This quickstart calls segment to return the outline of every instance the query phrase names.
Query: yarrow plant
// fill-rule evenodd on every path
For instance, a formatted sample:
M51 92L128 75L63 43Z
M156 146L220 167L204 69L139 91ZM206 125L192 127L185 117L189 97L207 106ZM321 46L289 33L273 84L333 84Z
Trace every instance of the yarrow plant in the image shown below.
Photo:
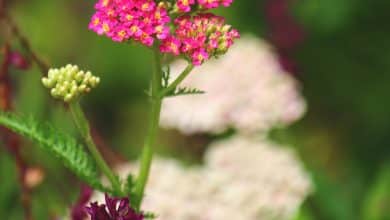
M184 219L209 220L243 219L247 220L270 219L286 220L292 219L302 202L313 190L310 181L310 176L303 167L290 146L280 146L267 138L269 131L274 127L287 126L302 117L306 108L305 100L300 93L298 84L291 76L283 71L268 43L248 34L236 42L227 55L217 60L208 62L195 70L181 85L201 88L208 92L201 96L182 97L164 100L162 108L160 126L175 130L188 135L203 133L211 134L230 133L228 138L213 140L206 146L207 150L204 154L202 166L184 166L176 160L155 157L146 192L147 196L143 204L143 209L156 211L158 219L180 220ZM139 161L123 165L117 169L118 174L124 177L138 168ZM170 65L171 75L174 76L185 67L185 62L177 61ZM103 201L103 194L95 193L94 198L99 201Z
M46 76L42 78L42 83L49 91L52 97L65 103L72 115L76 126L84 143L78 143L77 139L67 135L47 124L41 124L31 118L25 118L8 113L0 112L0 124L19 134L32 140L39 146L62 159L66 166L85 182L94 189L107 193L105 204L101 205L93 203L85 209L90 215L93 220L138 220L152 218L154 215L143 212L141 206L150 171L162 104L164 98L174 96L203 93L195 88L180 88L179 84L191 73L195 66L199 66L211 59L225 54L232 45L240 36L237 30L226 24L224 18L206 11L221 6L227 7L231 5L232 0L99 0L95 6L95 12L88 27L99 35L103 35L116 42L123 43L139 43L153 50L155 67L149 93L151 103L150 116L150 122L141 157L139 169L137 176L130 176L124 181L110 168L97 148L91 133L90 125L79 102L83 96L99 85L101 79L88 71L80 70L78 66L69 64L64 67L50 69ZM168 64L163 62L170 55L187 60L187 65L179 76L172 81ZM107 178L108 184L101 181L100 172Z

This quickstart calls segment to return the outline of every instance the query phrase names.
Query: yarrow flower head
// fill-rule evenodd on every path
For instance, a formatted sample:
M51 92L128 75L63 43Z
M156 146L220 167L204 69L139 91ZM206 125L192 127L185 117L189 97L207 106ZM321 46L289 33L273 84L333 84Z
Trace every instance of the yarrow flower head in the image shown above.
M163 41L160 47L161 52L170 53L176 55L183 54L190 58L194 65L200 65L205 61L212 57L216 57L227 52L227 51L233 43L235 39L239 38L240 36L237 30L231 28L231 26L225 24L225 18L208 13L206 14L199 14L195 16L182 16L176 19L175 20L176 29L175 31L175 35L168 38Z
M130 203L128 198L123 198L119 199L117 198L113 198L105 194L105 204L100 205L96 202L90 204L90 207L87 207L87 213L91 216L91 220L143 220L145 216L141 213L137 213L132 207L131 209Z
M59 69L50 69L47 77L42 78L42 82L44 86L50 89L51 94L54 98L61 99L65 102L70 102L78 98L83 94L88 93L100 83L100 78L93 76L90 71L85 72L81 70L79 70L78 66L68 64L68 65Z
M162 4L158 5L152 0L99 0L95 6L96 12L93 16L89 25L89 28L100 35L105 35L114 41L121 42L126 41L131 39L141 43L147 46L152 46L156 38L159 39L165 39L169 32L168 22L171 21L167 11Z
M233 0L176 0L172 1L136 0L99 0L95 6L96 11L91 20L89 28L100 35L104 35L117 42L122 42L133 40L149 47L153 45L160 45L160 51L164 53L170 53L177 56L182 55L191 60L194 65L199 65L211 58L224 54L239 36L238 31L225 24L224 18L208 13L202 13L206 10L222 6L229 7ZM194 14L199 12L203 12L192 17L183 13L190 12Z

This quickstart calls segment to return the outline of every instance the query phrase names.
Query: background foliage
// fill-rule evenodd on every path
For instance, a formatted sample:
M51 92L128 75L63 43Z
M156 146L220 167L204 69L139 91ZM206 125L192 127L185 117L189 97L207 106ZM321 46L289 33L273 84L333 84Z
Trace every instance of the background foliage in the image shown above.
M296 219L353 220L359 219L376 220L390 220L390 134L390 30L388 26L390 2L385 0L295 0L290 3L291 11L305 32L305 40L291 53L299 68L295 74L303 85L303 92L309 104L309 111L304 119L287 130L276 130L271 134L274 139L295 146L313 177L316 191L305 203ZM87 29L94 2L74 0L61 1L55 0L9 1L11 13L36 50L54 66L61 66L67 62L75 63L93 71L102 78L102 84L84 103L90 118L108 144L125 158L133 158L138 155L146 125L147 105L144 91L149 80L151 53L142 47L117 44L96 35ZM38 148L26 141L23 149L29 163L43 167L47 178L33 193L35 219L49 219L64 213L63 208L70 205L76 195L77 184L76 178L66 171L59 161ZM47 95L40 83L40 75L35 68L28 72L11 71L17 90L15 97L17 111L51 121L67 132L74 133L69 114L57 103L47 103ZM265 13L265 0L237 0L230 9L219 11L243 33L250 32L264 38L272 37ZM4 149L0 147L0 219L22 219L16 172L12 160ZM173 155L190 162L196 161L203 150L201 146L207 137L183 137L172 131L163 131L161 135L160 153ZM109 156L110 161L115 163L122 159L119 155Z

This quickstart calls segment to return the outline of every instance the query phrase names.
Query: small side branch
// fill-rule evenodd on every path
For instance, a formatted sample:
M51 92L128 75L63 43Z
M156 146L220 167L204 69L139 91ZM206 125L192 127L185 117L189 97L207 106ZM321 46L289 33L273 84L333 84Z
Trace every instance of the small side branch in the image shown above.
M177 77L175 81L170 84L170 85L163 89L162 90L159 94L159 97L162 98L170 95L170 93L174 92L180 83L190 74L194 67L190 62L188 65L182 73Z
M19 28L9 14L8 15L4 9L2 13L0 8L0 18L4 19L5 23L10 29L15 38L18 40L21 46L26 52L30 58L38 67L43 76L47 75L49 68L48 64L35 53L30 44L30 43L26 37L22 34Z

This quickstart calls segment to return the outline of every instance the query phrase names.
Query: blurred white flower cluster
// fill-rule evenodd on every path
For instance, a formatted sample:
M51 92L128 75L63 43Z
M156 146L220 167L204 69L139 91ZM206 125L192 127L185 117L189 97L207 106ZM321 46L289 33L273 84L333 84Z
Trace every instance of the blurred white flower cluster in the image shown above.
M300 95L297 83L289 74L284 72L270 46L256 37L246 36L238 40L228 53L220 59L210 61L195 69L191 75L179 86L201 89L207 94L171 98L164 100L161 118L161 126L168 128L175 128L186 134L201 133L221 133L232 127L244 133L265 132L274 126L287 125L299 119L304 113L306 109L305 101ZM187 63L178 61L171 64L171 72L173 80L185 67Z
M253 220L266 219L279 219L277 220L289 219L293 216L305 198L311 191L311 184L310 179L293 151L284 146L280 146L271 142L262 139L236 136L226 140L220 141L211 145L205 159L208 172L211 171L212 179L209 181L219 185L216 201L223 204L223 207L230 207L234 210L240 210L241 219ZM210 218L216 220L228 219L228 215L226 218Z
M150 179L146 188L146 195L142 210L153 211L158 215L158 220L284 220L291 219L311 190L310 178L292 151L286 147L277 145L264 138L267 131L273 127L282 125L286 126L300 118L306 110L306 104L299 92L297 84L291 76L283 72L272 50L265 42L253 37L242 37L222 59L208 62L197 68L181 86L204 90L207 94L172 98L164 101L161 120L161 126L168 128L174 128L186 134L201 133L221 133L232 127L236 132L234 136L224 140L211 143L204 157L204 166L183 167L178 161L156 158L153 164ZM138 170L136 163L119 168L119 173L123 177ZM185 63L176 62L172 66L173 79L185 67Z
M177 161L159 158L154 161L143 207L144 210L151 210L158 214L158 220L224 220L228 219L243 220L266 220L275 219L282 220L291 218L311 189L309 179L292 152L269 142L243 137L235 137L212 144L206 154L205 165L201 167L184 167ZM124 176L137 170L137 165L127 165L119 168L119 173Z

